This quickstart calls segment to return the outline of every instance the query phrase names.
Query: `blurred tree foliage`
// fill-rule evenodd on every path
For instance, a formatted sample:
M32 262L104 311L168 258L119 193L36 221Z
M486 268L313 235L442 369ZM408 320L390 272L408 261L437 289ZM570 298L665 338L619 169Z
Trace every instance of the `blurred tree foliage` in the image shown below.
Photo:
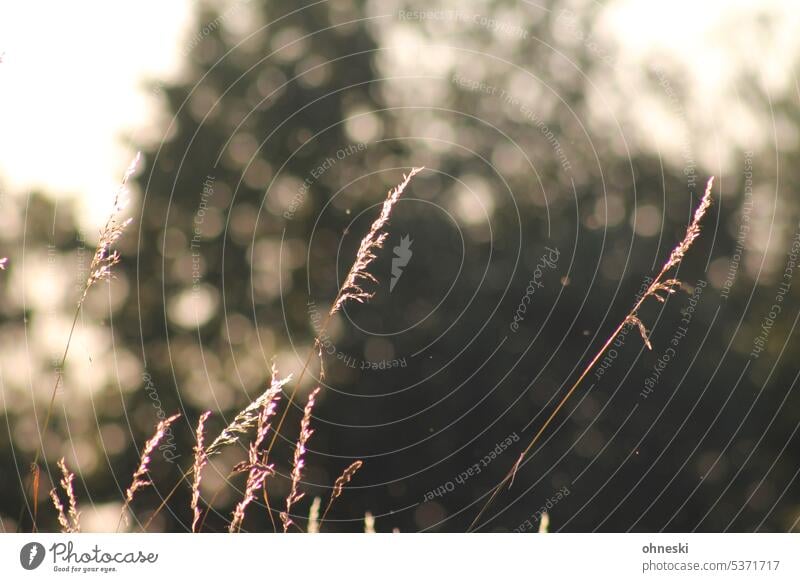
M459 8L442 2L442 11L394 2L250 2L202 9L187 43L187 79L158 89L171 116L162 142L147 150L138 181L143 194L119 272L130 291L108 323L115 342L130 349L142 366L132 388L111 385L95 399L96 426L81 426L101 446L106 425L121 425L128 444L84 476L94 504L117 500L139 460L134 446L149 437L160 410L184 414L152 471L156 487L141 494L133 509L144 522L190 464L197 417L212 409L211 436L265 388L273 359L283 374L298 374L315 337L315 318L325 313L386 193L411 166L425 166L393 213L386 246L371 269L379 280L371 303L350 306L331 325L324 355L327 374L315 417L298 524L315 495L327 499L334 479L356 458L366 462L335 507L326 530L361 531L364 511L375 513L378 529L464 531L488 490L505 475L546 414L626 313L641 285L680 239L706 178L705 171L626 147L624 126L598 132L590 108L595 78L610 66L593 44L563 40L564 13L555 2L543 10L500 1ZM683 320L691 295L681 294L643 310L656 349L649 353L633 330L619 341L602 374L592 374L493 509L487 531L519 529L564 486L571 492L550 509L551 530L786 530L796 517L798 399L787 357L797 349L790 334L797 307L788 303L769 340L769 351L757 359L747 357L775 295L777 276L757 286L743 264L728 300L720 294L736 244L743 204L744 175L740 168L722 183L724 195L679 273L689 285L707 279L685 335L654 385L653 374ZM243 484L227 473L245 452L242 447L222 455L205 473L204 501L214 506L205 526L222 531ZM280 474L268 485L273 506L281 510L301 407L319 369L314 364L272 457ZM152 524L155 529L185 530L191 522L188 487L182 486ZM390 291L393 250L407 235L412 256ZM6 477L1 512L12 516L21 503L19 483ZM251 508L245 528L268 531L272 526L263 507ZM753 172L767 183L775 160L756 156ZM68 225L56 245L65 252L75 247ZM582 9L576 24L590 31L595 13ZM777 103L796 123L796 106ZM13 462L24 473L27 461L17 455ZM781 160L796 161L796 152L783 151ZM796 202L784 201L786 213L796 213ZM786 341L779 368L770 369Z

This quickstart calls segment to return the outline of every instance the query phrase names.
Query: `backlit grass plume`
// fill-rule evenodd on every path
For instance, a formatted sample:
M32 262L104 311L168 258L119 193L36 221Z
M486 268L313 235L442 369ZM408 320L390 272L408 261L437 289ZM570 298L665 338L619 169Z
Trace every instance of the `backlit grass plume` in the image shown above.
M373 262L376 257L375 252L382 247L388 235L383 229L388 222L393 208L412 178L424 169L423 167L414 167L409 173L403 175L403 181L389 192L378 217L373 223L367 235L362 239L354 262L344 281L331 310L331 315L339 311L346 302L351 300L363 303L372 297L373 293L367 291L360 285L364 282L377 283L377 279L368 270L369 265Z
M293 385L286 405L273 431L273 435L265 453L268 457L273 448L312 358L318 353L319 339L325 332L332 316L349 300L365 303L372 295L360 286L364 281L375 282L376 278L366 270L376 257L375 253L383 244L388 234L384 230L390 219L392 210L409 184L412 177L420 172L425 168L415 167L407 175L403 174L403 181L389 192L382 206L380 214L360 243L356 258L334 300L331 307L314 340L314 347L309 352L301 371ZM233 444L244 434L256 424L260 408L268 397L269 390L238 414L228 426L205 450L205 454L209 457L228 445ZM287 499L288 508L280 514L285 530L293 523L289 517L289 508L303 496L297 490L300 478L299 473L302 469L302 453L294 467L292 491ZM183 474L181 481L176 484L149 519L147 526L163 508L182 483L191 473L191 468ZM340 479L347 477L340 485L339 492L353 474L361 465L359 461L357 466L352 465ZM290 381L291 377L279 380L273 370L272 386L277 384L281 387ZM304 445L301 441L311 435L301 432L295 451L296 458L301 446L304 454ZM268 499L265 491L265 500L268 506ZM273 514L269 509L270 520ZM312 396L316 395L318 388Z
M112 267L120 262L120 254L112 248L122 235L125 229L131 222L132 218L122 219L121 215L128 203L128 190L127 183L139 164L142 154L138 153L124 174L121 184L114 197L112 211L106 223L100 232L100 238L89 267L89 273L80 302L83 302L90 288L99 281L109 279L112 274Z
M200 526L199 521L200 473L207 462L208 458L218 453L227 446L237 443L240 437L258 424L262 408L267 404L277 400L285 384L291 380L291 375L283 379L279 378L277 367L272 365L270 385L258 398L249 404L235 416L233 420L227 425L208 447L200 454L196 444L194 465L182 473L181 479L162 500L159 506L150 516L144 526L145 530L153 520L166 505L184 481L188 481L189 477L193 475L192 479L189 483L192 489L192 497L191 506L193 517L193 531L197 531ZM203 420L203 427L199 426L196 432L196 437L200 445L200 433L203 432L205 420Z
M206 454L210 456L218 452L224 447L237 442L238 438L257 424L260 409L268 402L275 398L281 391L284 385L292 379L290 375L282 379L278 377L277 369L273 365L271 382L268 389L244 409L236 415L234 419L206 449Z
M480 519L495 499L506 483L512 483L514 476L529 453L538 442L549 425L616 338L627 326L632 325L637 327L646 346L652 350L648 329L638 316L639 310L648 298L653 298L664 303L665 297L660 294L670 295L683 285L677 278L665 278L668 272L680 265L685 255L701 232L700 224L712 203L713 176L707 182L705 191L681 242L673 248L668 259L645 293L638 299L631 310L609 337L572 386L544 422L503 480L491 490L491 494L468 529L472 530L478 526Z
M277 404L281 393L281 386L277 384L268 390L268 397L261 408L258 418L256 435L249 447L248 460L239 464L233 468L234 472L248 471L243 499L235 507L229 529L231 533L238 531L241 527L247 507L255 498L256 493L264 484L268 476L274 474L274 466L269 464L267 452L260 449L270 429L270 422L276 411Z
M708 181L704 194L682 241L672 250L668 259L657 276L646 291L635 305L622 325L635 325L638 329L643 340L648 348L652 350L652 345L649 339L649 333L645 325L638 317L638 311L649 296L663 303L666 299L666 295L672 294L683 285L677 278L664 279L666 273L680 264L686 253L700 233L700 223L711 205L712 199L711 194L714 177L712 176ZM612 337L612 341L621 330L619 329Z
M344 488L363 464L363 460L357 460L345 469L343 473L336 479L330 499L323 514L320 526L325 519L334 502L342 493Z
M57 393L63 377L63 371L69 351L72 339L83 304L90 288L99 281L110 278L112 274L112 267L119 263L120 257L118 252L112 248L123 234L124 230L130 223L132 219L122 219L120 215L127 204L128 189L127 182L136 170L142 154L138 153L123 175L122 181L115 194L111 213L105 225L100 231L100 238L89 268L89 274L77 303L73 319L62 356L56 369L56 378L42 426L40 432L41 447L37 448L31 467L35 477L37 464L42 454L43 440L50 423ZM5 268L5 258L0 263L0 268ZM37 492L34 491L34 508L36 505ZM33 526L35 531L36 512L34 511Z
M79 513L77 507L77 501L74 489L74 474L67 469L64 458L58 462L58 466L62 474L62 478L60 484L66 496L68 503L68 508L66 512L57 493L57 489L53 488L50 492L50 496L58 515L58 519L62 533L80 533Z
M286 499L286 506L285 511L280 514L284 532L287 532L289 527L293 524L290 516L292 506L303 498L304 494L299 491L299 486L302 476L302 471L305 465L306 444L314 432L310 425L315 401L320 389L318 386L309 396L304 412L300 427L300 433L296 442L293 461L293 468L291 474L292 480L290 492Z
M127 490L125 495L125 499L117 529L125 518L129 507L137 491L152 484L150 480L146 478L149 471L149 467L151 460L151 455L162 439L170 426L176 419L180 417L180 414L176 414L159 422L154 434L146 443L140 458L140 463L136 471L133 476L131 484Z
M194 448L193 480L192 485L192 496L190 505L193 514L192 529L193 533L197 532L197 527L201 513L199 508L200 490L200 486L203 469L207 463L208 456L204 446L204 425L211 413L210 411L206 411L199 417L196 433L196 444Z
M351 300L364 303L374 295L361 286L362 282L377 282L376 278L367 269L376 257L375 252L382 247L388 234L384 230L389 221L393 209L413 177L424 169L424 167L412 167L411 171L403 176L403 181L394 188L390 190L382 206L380 214L372 224L369 231L362 239L354 262L336 296L329 311L314 340L314 349L310 350L303 367L289 397L287 405L278 423L268 449L273 448L294 398L312 358L315 353L320 357L320 378L324 377L324 367L322 363L320 342L319 338L323 336L333 315L340 310L345 303Z

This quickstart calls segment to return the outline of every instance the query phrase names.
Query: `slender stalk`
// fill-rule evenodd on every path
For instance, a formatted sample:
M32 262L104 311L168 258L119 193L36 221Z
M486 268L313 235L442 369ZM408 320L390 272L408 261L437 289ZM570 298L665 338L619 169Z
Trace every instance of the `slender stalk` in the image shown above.
M518 458L515 464L502 480L494 487L489 498L470 525L467 531L471 531L476 528L481 518L499 494L506 483L510 483L524 460L538 442L550 424L619 334L628 324L637 326L647 347L652 349L646 328L638 316L639 309L650 296L662 302L666 301L658 292L671 294L682 284L676 279L663 279L668 272L680 264L684 256L700 233L700 223L711 203L711 191L714 179L713 175L708 181L705 192L682 241L672 251L668 259L645 293L637 300L632 309L610 336L545 421Z
M342 493L344 488L350 481L363 464L363 460L357 460L345 469L343 473L336 480L329 501L318 525L318 529L321 530L324 521L334 502Z
M511 481L519 468L521 463L528 454L540 439L542 435L558 413L619 334L629 323L627 317L615 330L568 391L545 421L527 446L520 455L516 463L500 483L494 487L493 492L489 499L469 526L468 531L472 530L507 482ZM641 305L642 301L638 301L637 307Z
M125 495L125 501L121 511L116 530L117 532L126 518L127 511L130 506L137 491L149 486L153 483L145 477L149 474L149 467L151 460L151 455L170 427L172 423L180 417L180 414L176 414L159 422L156 428L155 434L146 442L140 457L140 462L138 467L133 476L131 484L128 488Z
M63 378L63 372L80 312L90 289L97 282L110 279L112 275L112 269L121 260L118 252L112 248L122 235L132 219L120 220L118 216L124 209L127 203L126 197L128 192L127 182L137 168L141 156L138 152L124 174L120 185L115 194L112 212L100 232L100 238L89 267L89 273L76 307L66 346L57 371L56 379L40 434L40 441L41 447L37 448L32 466L36 466L41 458L44 446L44 438L52 417L56 395ZM36 513L34 510L33 523L33 529L36 530Z
M355 260L348 273L342 286L338 291L331 307L318 331L308 355L291 391L286 405L273 431L273 435L265 452L267 456L271 454L286 418L313 357L318 352L320 339L326 331L333 315L349 300L365 303L372 295L360 287L359 281L377 281L366 269L376 257L374 251L381 247L387 235L382 229L388 222L392 209L412 178L425 168L415 166L404 178L402 182L388 193L379 216L372 224L370 230L361 242ZM188 469L161 503L145 525L145 529L159 512L163 510L169 500L193 471ZM270 519L274 521L270 508Z
M63 371L79 316L82 308L83 300L78 303L75 312L65 348L58 368L55 382L44 420L39 435L40 445L37 449L31 465L33 471L35 467L38 471L38 465L44 446L44 441L45 435L52 417L57 392L62 380ZM37 487L33 487L32 493L34 504L34 510L32 528L35 533L37 528L36 523L37 519L38 495ZM20 523L25 510L25 506L23 506L18 523ZM38 478L35 481L38 486Z
M376 278L368 272L367 268L376 257L374 253L377 249L381 248L387 235L382 229L387 223L394 206L412 178L425 168L415 166L404 178L400 184L391 190L383 204L381 213L371 226L370 230L361 241L356 257L341 287L338 291L331 307L318 331L311 348L296 382L290 394L287 405L276 427L267 451L268 455L274 446L289 410L292 404L314 354L318 352L320 339L326 331L333 315L349 300L364 303L373 296L360 287L359 281L366 281L377 282Z
M71 343L77 323L79 315L81 311L83 302L81 301L77 306L73 319L67 341L57 372L56 379L40 434L40 441L41 447L37 449L33 462L34 465L38 463L41 454L44 447L44 436L52 416L56 395L63 376L63 370L65 366Z

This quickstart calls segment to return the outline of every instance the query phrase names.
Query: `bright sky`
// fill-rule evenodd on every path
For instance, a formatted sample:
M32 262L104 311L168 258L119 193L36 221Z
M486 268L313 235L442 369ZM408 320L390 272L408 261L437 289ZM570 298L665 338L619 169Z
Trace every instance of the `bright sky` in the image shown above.
M798 99L795 70L800 53L800 12L797 0L673 0L663 3L638 0L617 0L608 3L594 32L601 38L611 39L620 49L614 78L608 81L615 86L629 88L629 92L607 91L624 117L632 117L646 145L664 154L679 155L682 139L688 134L700 161L727 171L733 161L731 154L735 149L744 150L774 149L773 120L786 146L791 146L791 128L780 119L772 120L763 106L749 107L747 85L754 82L772 101L787 97ZM680 96L685 91L686 107L679 111L670 107L668 91L660 89L658 107L638 90L645 74L652 74L654 64L665 70L670 87ZM630 108L631 94L639 99L636 107Z
M4 0L0 8L0 53L5 53L0 69L0 188L19 195L39 187L54 196L79 197L87 211L80 214L87 227L101 223L108 213L111 196L134 151L123 144L125 135L141 143L157 137L163 114L157 97L144 89L145 79L167 79L178 74L192 16L192 0L87 1ZM644 70L654 54L665 55L688 71L693 84L690 99L697 110L686 115L695 135L716 133L710 157L718 158L718 143L746 144L769 137L758 119L749 119L731 85L742 64L755 73L769 93L794 90L790 59L800 53L800 15L795 0L677 0L661 4L639 0L608 1L593 35L612 39L621 46L625 65L617 68L621 75ZM681 135L674 120L637 107L645 131L664 153L679 151ZM629 110L629 95L620 95L619 86L629 87L630 78L608 78L609 91L619 94L621 111ZM716 125L713 132L693 130L705 119ZM731 113L727 122L718 112ZM705 118L703 111L716 114Z
M153 136L159 117L158 99L143 88L144 80L168 78L179 73L181 47L191 16L189 0L141 0L130 2L78 0L69 2L32 0L4 0L0 5L0 53L5 53L0 68L0 187L18 195L40 187L54 197L81 196L88 210L81 212L88 226L101 223L108 213L115 188L135 151L122 144L126 135L137 141Z

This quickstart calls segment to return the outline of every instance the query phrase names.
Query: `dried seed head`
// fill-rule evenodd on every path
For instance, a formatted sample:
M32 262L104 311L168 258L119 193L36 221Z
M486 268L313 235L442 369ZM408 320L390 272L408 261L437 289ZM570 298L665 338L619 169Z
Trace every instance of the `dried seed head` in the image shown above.
M66 495L68 502L68 509L65 513L64 507L59 498L55 487L50 492L50 496L58 515L58 519L62 533L80 533L79 513L77 509L77 501L73 484L75 475L67 469L63 456L57 464L62 474L62 478L60 484Z
M375 252L383 246L388 233L380 232L388 222L392 210L413 176L422 171L424 167L414 167L408 174L403 176L403 181L388 193L379 216L373 223L369 231L360 244L355 261L347 275L331 310L330 315L335 314L349 300L363 303L372 297L373 293L368 292L361 287L362 282L377 283L377 279L367 270L369 266L376 257Z
M648 349L652 350L652 345L649 339L649 333L644 323L640 320L638 316L632 314L627 317L627 322L632 325L636 325L644 342Z
M57 494L54 487L50 492L50 497L57 512L58 521L61 527L61 533L73 533L71 529L71 524L66 516L64 507Z
M668 270L679 264L694 241L700 235L700 223L705 214L710 207L712 200L711 193L714 179L713 175L708 181L703 197L700 204L696 210L692 221L688 227L684 238L672 251L668 260L664 267L664 271Z
M194 454L193 477L191 507L193 513L192 532L196 532L201 513L199 508L200 488L202 470L207 463L207 455L204 446L204 426L211 413L210 411L206 411L199 417L196 433L196 444L194 448Z
M74 474L67 469L63 456L62 459L58 462L58 466L62 473L62 478L60 482L61 486L67 497L69 504L68 516L74 532L80 532L79 513L77 509L77 501L73 483L75 478Z
M136 492L140 489L148 486L152 484L146 477L148 472L152 453L163 438L170 426L176 419L180 417L180 414L176 414L168 418L159 422L154 435L147 441L140 457L140 464L133 476L132 482L126 492L125 499L120 518L120 522L125 519L127 510L131 503Z
M217 453L225 446L235 443L241 435L257 424L260 410L265 403L271 401L281 394L283 386L291 380L291 375L282 379L278 378L277 371L273 365L272 379L269 388L242 411L238 413L234 419L221 433L206 450L206 454L210 456Z
M89 274L79 304L83 302L90 288L99 281L110 278L112 274L112 267L119 263L120 259L119 252L110 248L116 243L132 220L131 218L123 220L119 216L127 205L128 188L126 184L135 171L142 155L138 152L136 156L124 174L122 182L115 195L112 211L106 223L100 232L100 239L89 267Z
M295 448L293 462L293 469L291 474L292 480L290 492L286 499L286 510L280 514L283 524L284 532L287 532L289 527L293 522L290 517L292 506L303 498L304 494L299 491L299 486L302 476L302 471L305 465L306 444L314 432L310 425L316 398L321 388L317 387L309 396L304 412L300 427L300 433Z
M260 450L271 426L271 419L275 414L281 391L281 383L276 381L278 375L277 368L273 365L272 373L273 381L268 392L269 396L265 400L258 415L256 435L249 447L248 460L234 467L234 472L247 470L248 474L243 499L239 502L234 510L229 529L231 533L238 531L242 525L248 505L254 501L256 493L264 484L268 476L274 474L274 466L268 463L268 452Z
M350 481L363 464L363 460L357 460L347 467L341 475L336 479L330 499L323 514L322 522L323 522L334 502L342 493L344 488Z

